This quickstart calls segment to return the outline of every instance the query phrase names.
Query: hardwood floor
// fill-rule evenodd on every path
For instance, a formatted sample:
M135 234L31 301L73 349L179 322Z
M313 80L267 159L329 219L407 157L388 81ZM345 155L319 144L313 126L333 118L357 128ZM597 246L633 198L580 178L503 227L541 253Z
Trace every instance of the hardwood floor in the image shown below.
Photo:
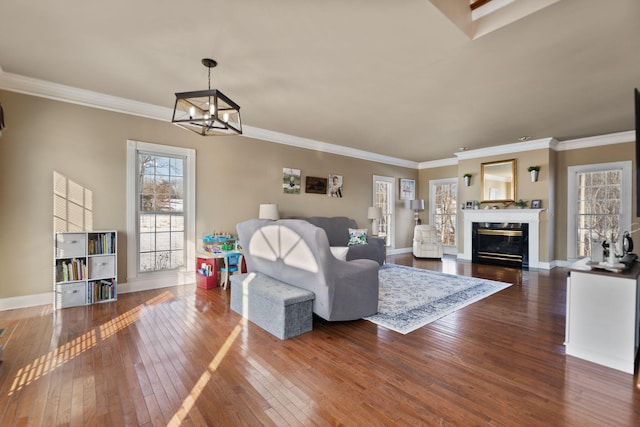
M245 426L266 425L368 425L625 426L640 425L640 390L635 376L564 355L565 269L527 271L471 264L448 256L443 261L415 260L411 254L389 256L389 262L427 269L510 282L513 286L404 336L366 321L326 322L314 318L314 331L283 342L229 310L229 293L219 288L204 290L189 286L120 295L116 303L66 309L54 312L50 306L0 312L0 327L7 328L0 342L5 345L4 360L0 365L0 425L80 425L119 426L128 425Z

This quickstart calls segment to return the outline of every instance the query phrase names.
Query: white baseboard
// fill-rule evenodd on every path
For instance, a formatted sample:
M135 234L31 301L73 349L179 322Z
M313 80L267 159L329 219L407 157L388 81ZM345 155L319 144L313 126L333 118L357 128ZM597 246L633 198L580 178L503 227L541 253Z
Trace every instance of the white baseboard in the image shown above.
M16 297L0 298L0 311L10 310L37 306L51 304L53 303L53 296L52 292L46 292L48 293L35 294Z
M392 255L406 253L411 253L412 251L412 247L406 247L408 248L403 248L387 249L387 255Z
M185 273L179 273L168 277L148 276L137 278L131 278L127 283L118 283L118 293L125 293L143 291L190 284L194 284L196 280L194 272L187 272Z
M190 284L195 284L195 272L189 272L180 274L165 278L151 277L134 279L129 282L118 283L117 290L118 294L133 292ZM53 304L53 292L29 295L16 297L0 298L0 311L4 311Z

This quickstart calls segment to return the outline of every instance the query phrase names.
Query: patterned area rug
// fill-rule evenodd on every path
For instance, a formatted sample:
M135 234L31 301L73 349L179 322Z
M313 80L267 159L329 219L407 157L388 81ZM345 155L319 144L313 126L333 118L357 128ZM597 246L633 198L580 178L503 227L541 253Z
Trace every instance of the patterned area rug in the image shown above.
M512 284L475 278L447 274L391 264L386 264L379 270L379 298L378 313L365 319L394 331L404 334L411 332L427 324L510 286Z

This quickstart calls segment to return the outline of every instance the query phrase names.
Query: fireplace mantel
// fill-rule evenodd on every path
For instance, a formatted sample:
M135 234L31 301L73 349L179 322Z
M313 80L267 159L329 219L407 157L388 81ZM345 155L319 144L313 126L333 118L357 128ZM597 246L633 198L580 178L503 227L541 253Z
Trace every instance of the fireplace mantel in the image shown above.
M519 223L525 223L529 224L529 268L540 268L539 254L540 240L539 231L540 213L545 209L479 209L477 210L463 210L464 228L464 250L461 259L472 260L472 224L475 222L481 222L494 223L498 222Z

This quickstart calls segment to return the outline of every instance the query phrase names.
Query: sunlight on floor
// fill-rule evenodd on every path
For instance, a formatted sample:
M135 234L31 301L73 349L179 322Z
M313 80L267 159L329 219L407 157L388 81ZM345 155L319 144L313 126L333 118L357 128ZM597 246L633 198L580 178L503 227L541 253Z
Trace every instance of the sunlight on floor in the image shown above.
M144 306L159 304L171 300L174 295L167 291L147 301L143 305L139 305L115 318L101 325L41 356L25 366L19 369L9 390L8 395L9 396L41 378L75 358L82 353L95 346L98 340L104 340L115 334L133 323L139 319L141 311Z
M243 318L235 327L208 366L196 383L189 394L184 400L181 406L174 415L166 426L180 426L191 410L205 387L210 380L212 375L217 369L241 331L243 326L247 321Z

